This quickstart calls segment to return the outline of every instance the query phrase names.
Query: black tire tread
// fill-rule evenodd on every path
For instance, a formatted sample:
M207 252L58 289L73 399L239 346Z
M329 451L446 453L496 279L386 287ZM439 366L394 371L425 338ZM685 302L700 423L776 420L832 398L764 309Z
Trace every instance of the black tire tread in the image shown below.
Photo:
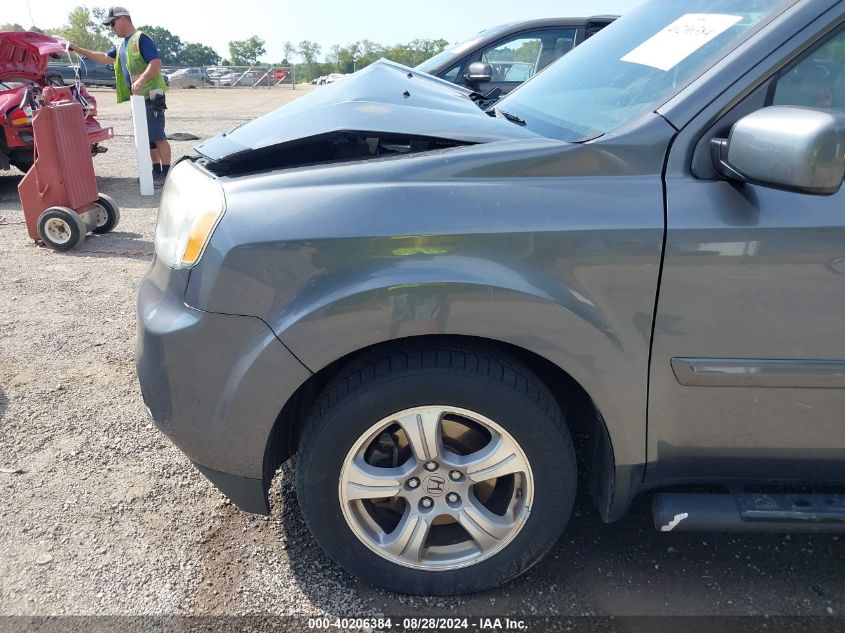
M555 399L529 369L518 363L480 345L474 346L436 344L389 348L353 362L334 377L325 388L313 407L299 445L307 445L311 436L318 432L319 426L311 423L325 418L327 413L339 401L366 384L395 371L441 369L473 372L482 378L501 383L529 399L563 431L565 427L565 422Z
M354 359L329 381L315 403L307 419L299 444L300 460L308 452L326 424L330 423L330 412L345 400L371 384L394 375L401 379L406 379L418 370L422 376L434 369L463 375L472 374L497 389L505 388L524 398L528 406L536 407L536 412L544 416L559 432L565 460L575 465L575 448L564 416L556 400L547 387L530 369L517 360L503 355L482 343L462 343L417 341L404 343L400 342L394 345L374 350ZM478 577L464 584L460 593L469 593L505 583L521 574L538 562L553 545L553 541L545 544L536 543L495 571L495 577ZM440 587L420 578L419 582L404 584L402 591L419 594L441 594ZM302 469L298 467L296 481L297 490L306 485ZM314 528L306 511L301 513L309 530L314 534ZM574 484L572 497L564 502L571 504L574 500Z

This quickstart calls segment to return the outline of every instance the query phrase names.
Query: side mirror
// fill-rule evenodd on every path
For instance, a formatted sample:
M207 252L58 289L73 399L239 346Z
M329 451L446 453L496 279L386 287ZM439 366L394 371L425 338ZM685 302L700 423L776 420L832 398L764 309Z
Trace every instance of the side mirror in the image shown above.
M489 63L483 62L473 62L470 65L465 75L465 79L469 82L474 84L492 81L492 67Z
M760 109L734 123L728 139L712 139L711 153L716 172L728 179L813 194L832 194L839 190L845 176L845 114L795 106L775 106Z

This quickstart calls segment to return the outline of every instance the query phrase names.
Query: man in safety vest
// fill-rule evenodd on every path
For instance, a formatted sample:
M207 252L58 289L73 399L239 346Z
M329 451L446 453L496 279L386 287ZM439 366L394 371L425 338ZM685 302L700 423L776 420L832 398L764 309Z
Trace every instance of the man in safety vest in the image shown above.
M167 86L161 74L161 59L156 44L149 36L136 29L126 8L113 5L102 23L110 27L113 33L124 40L117 46L105 53L88 50L72 44L69 48L83 56L105 64L114 64L116 94L118 103L129 100L131 95L143 95L146 100L146 112L153 169L153 178L155 186L162 186L169 170L171 161L171 149L165 134L164 96Z

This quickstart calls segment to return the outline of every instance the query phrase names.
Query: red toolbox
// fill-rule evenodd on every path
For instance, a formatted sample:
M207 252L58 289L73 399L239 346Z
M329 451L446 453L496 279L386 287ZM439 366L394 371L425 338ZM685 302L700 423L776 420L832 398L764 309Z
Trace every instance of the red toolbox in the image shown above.
M83 106L74 99L69 87L46 87L43 92L43 103L36 109L32 122L35 145L35 159L33 165L18 185L19 195L23 208L29 236L57 250L66 250L77 247L83 242L88 232L105 233L113 230L120 220L119 209L112 199L98 192L91 154L91 143L86 129Z

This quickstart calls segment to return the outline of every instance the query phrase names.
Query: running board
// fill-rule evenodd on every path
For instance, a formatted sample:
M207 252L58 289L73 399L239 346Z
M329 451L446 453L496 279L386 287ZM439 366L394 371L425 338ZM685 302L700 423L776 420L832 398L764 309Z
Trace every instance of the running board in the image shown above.
M771 494L749 493L727 494L677 493L657 493L654 497L652 508L655 528L660 531L745 532L834 533L845 533L845 494Z

